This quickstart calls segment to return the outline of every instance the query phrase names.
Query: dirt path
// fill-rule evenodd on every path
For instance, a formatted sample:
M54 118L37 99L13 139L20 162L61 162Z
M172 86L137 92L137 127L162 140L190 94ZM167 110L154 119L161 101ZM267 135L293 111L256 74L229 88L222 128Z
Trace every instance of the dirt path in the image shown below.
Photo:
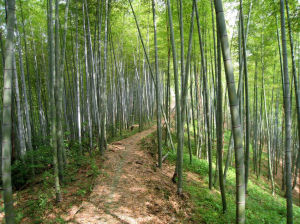
M71 223L100 224L121 224L164 223L181 223L188 217L189 209L182 199L176 195L176 186L170 180L174 168L167 165L161 170L156 168L154 159L147 150L142 150L139 144L140 140L156 130L154 126L152 128L136 134L126 139L111 144L108 149L105 155L105 161L101 173L97 178L92 192L87 200L82 202L79 207L74 206L69 209L66 219Z

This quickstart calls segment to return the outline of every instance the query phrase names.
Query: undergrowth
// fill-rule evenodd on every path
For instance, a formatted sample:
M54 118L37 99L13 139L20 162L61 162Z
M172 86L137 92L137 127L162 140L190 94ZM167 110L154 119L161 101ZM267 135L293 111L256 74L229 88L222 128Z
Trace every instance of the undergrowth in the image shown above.
M103 160L100 155L97 146L92 152L91 157L87 152L87 148L89 143L87 138L82 138L82 147L85 153L81 154L79 151L79 146L78 142L71 142L65 141L67 157L67 163L64 169L64 180L61 184L62 201L58 205L55 201L55 196L53 168L53 153L52 148L48 145L39 146L35 150L27 152L23 161L15 160L12 166L12 175L13 187L15 191L14 197L16 212L16 223L67 223L62 217L67 209L82 202L92 192L94 180L101 172L100 167ZM121 140L137 133L140 129L136 126L132 129L127 129L122 131L122 135L117 134L113 138L108 134L107 144ZM2 198L0 204L0 211L5 212ZM93 139L95 147L97 140ZM148 128L150 123L143 128ZM33 165L31 159L34 158Z
M40 175L35 177L31 182L26 189L16 192L15 201L16 201L17 223L66 223L61 216L64 214L63 210L81 202L86 197L90 194L93 188L93 183L95 179L100 173L100 168L98 165L99 156L94 152L91 158L88 154L82 155L77 152L69 151L69 160L64 171L64 181L61 185L62 202L58 204L55 201L54 177L52 169L46 170ZM48 219L47 215L54 215L54 219Z
M221 196L217 180L213 190L209 190L208 185L208 164L207 160L199 159L193 155L191 164L190 161L188 150L185 143L183 162L184 176L183 190L190 195L190 199L194 205L192 217L193 223L217 223L221 224L228 223L234 223L236 214L235 197L236 199L235 178L235 168L230 167L227 173L226 184L226 194L227 210L225 214L222 213L222 205ZM255 224L262 223L277 224L282 223L286 223L286 199L279 195L272 196L270 188L270 184L261 179L257 180L256 175L251 175L248 184L248 193L246 197L246 222ZM153 151L156 149L156 136L153 134L147 137L151 139L149 141L143 140L148 150ZM169 153L167 160L172 164L175 165L176 161L176 153L171 151L170 147L164 146L164 154ZM300 208L295 204L293 208L294 218L294 223L300 223ZM199 181L188 179L187 172L195 173L202 180ZM176 148L176 135L173 140ZM229 139L228 133L224 138ZM216 167L214 163L212 167Z

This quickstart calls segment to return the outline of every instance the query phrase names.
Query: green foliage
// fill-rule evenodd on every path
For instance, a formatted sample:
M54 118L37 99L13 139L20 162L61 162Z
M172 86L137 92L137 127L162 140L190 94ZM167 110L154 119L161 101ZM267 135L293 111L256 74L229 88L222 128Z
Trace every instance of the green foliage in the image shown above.
M17 211L16 216L16 223L20 223L21 221L24 217L24 215L22 211Z
M85 196L87 192L86 189L79 189L76 193L76 195L81 196L81 197Z
M40 166L36 166L36 177L32 178L30 169L27 169L22 173L28 180L22 179L23 182L34 182L34 185L30 184L30 188L26 188L24 191L18 191L16 201L18 202L17 209L17 223L21 223L23 218L26 217L30 219L32 223L68 223L60 217L60 213L58 212L55 219L51 220L44 220L45 211L53 211L53 207L56 206L54 199L54 176L52 166L47 163L52 161L52 152L50 148L48 153L46 148L36 150L38 151L42 151L40 155L43 159L35 160L36 164L38 161ZM92 152L92 156L86 155L88 154L82 155L78 150L78 144L75 142L72 143L72 149L67 150L68 162L66 165L64 176L64 182L61 186L61 190L64 195L69 193L70 189L70 186L81 186L74 192L75 198L74 199L66 198L64 199L71 202L69 204L73 204L75 199L78 201L77 198L87 197L93 188L93 180L100 174L100 170L96 160L100 157L96 152ZM16 175L20 175L21 169L25 169L26 165L17 160L14 170ZM24 202L24 196L25 195L26 199Z
M56 221L52 223L55 223L63 224L67 223L63 218L59 217L58 217L54 220Z
M192 217L193 223L234 223L235 217L235 170L232 168L229 169L226 181L226 188L227 210L226 214L222 214L222 205L221 198L218 186L217 189L210 191L208 188L208 164L206 160L201 160L193 156L193 163L189 165L189 156L186 152L184 155L184 170L187 171L198 174L205 181L199 182L189 180L185 177L184 191L188 192L191 196L194 206ZM272 196L270 191L266 191L266 187L250 180L248 184L248 192L246 204L246 213L247 223L271 223L269 224L278 223L286 223L286 199L278 195ZM294 206L294 219L297 224L300 220L300 209L298 206ZM171 153L168 159L174 164L176 160L176 153Z
M114 137L110 136L109 135L108 142L120 141L118 140L120 140L128 137L135 134L139 131L138 128L133 129L132 131L129 129L127 129L123 130L121 135L115 136Z
M52 187L54 183L54 175L52 171L50 170L45 171L42 175L42 181L43 185L45 188Z
M193 157L193 161L191 165L189 162L189 154L185 153L183 159L183 165L184 169L186 169L193 172L198 174L202 176L205 176L208 172L208 165L207 161L197 159L194 155ZM176 153L171 152L169 159L170 160L174 162L176 161Z
M33 218L33 219L35 222L36 223L40 223L42 222L41 217L45 209L52 209L52 203L49 203L50 198L51 198L49 194L42 190L41 190L36 193L38 195L37 199L31 199L26 201L26 206L25 204L26 209L25 212L25 216Z
M207 160L199 159L194 155L192 164L189 163L189 158L188 149L185 144L184 152L184 160L183 165L185 173L184 178L184 191L189 194L194 206L191 219L193 223L235 223L235 201L236 197L235 178L235 168L229 167L225 184L226 188L227 212L223 215L221 196L218 184L214 190L209 190L208 185L208 164ZM286 223L286 199L278 195L272 196L271 193L269 183L265 182L261 180L257 180L255 175L252 175L249 180L248 185L248 193L246 203L246 215L247 223L251 223L255 224L260 223L267 223L271 224L276 223ZM143 139L141 142L145 149L152 151L156 149L154 140L156 135L152 134ZM169 151L168 161L175 165L176 162L176 153L170 151L168 146L164 146L164 154ZM294 204L294 219L295 223L300 222L300 208ZM190 172L200 176L201 181L191 180L187 178L186 172ZM227 149L230 138L230 131L224 133L224 148ZM176 142L176 136L173 136L173 141ZM278 188L276 192L281 192Z
M91 159L90 164L91 168L88 172L87 174L92 176L95 177L99 175L100 173L99 167L97 165L95 159Z
M68 157L72 162L67 165L70 166L72 168L77 169L75 168L80 168L80 167L88 165L87 157L82 154L78 153L78 150L76 149L74 150L70 150L68 153Z
M108 136L107 140L108 142L109 143L121 140L122 139L127 138L139 132L140 131L144 130L150 127L154 124L154 121L153 121L149 123L148 123L143 126L142 130L139 130L139 127L134 127L133 130L129 129L131 128L122 130L121 134L120 134L116 136ZM119 130L118 131L119 133Z
M12 165L12 176L13 186L18 189L23 187L33 176L32 170L34 169L35 174L38 175L51 168L53 156L51 147L46 146L42 146L37 149L32 151L27 152L23 161L21 160L16 160ZM31 160L32 156L34 158L33 165Z

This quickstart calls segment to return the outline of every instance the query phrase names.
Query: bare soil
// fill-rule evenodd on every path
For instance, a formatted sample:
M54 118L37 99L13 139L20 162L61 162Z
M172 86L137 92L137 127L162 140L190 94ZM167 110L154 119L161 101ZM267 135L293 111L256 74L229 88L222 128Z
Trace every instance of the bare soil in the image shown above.
M92 192L88 198L79 205L75 205L68 209L68 211L61 217L69 223L110 224L138 224L155 223L160 224L183 223L190 223L189 218L191 211L191 206L187 199L188 195L178 196L176 193L176 185L172 183L171 178L174 171L174 167L165 163L163 169L157 168L155 160L147 150L141 150L143 146L138 144L143 138L154 132L156 128L153 127L149 129L117 142L110 144L106 153L104 162L101 170L101 174L96 178Z

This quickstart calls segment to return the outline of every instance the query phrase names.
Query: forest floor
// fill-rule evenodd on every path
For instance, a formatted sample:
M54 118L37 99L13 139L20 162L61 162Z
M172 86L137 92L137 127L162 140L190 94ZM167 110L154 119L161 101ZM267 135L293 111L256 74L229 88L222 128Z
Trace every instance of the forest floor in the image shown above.
M163 169L157 168L154 154L150 150L146 150L142 140L146 139L157 130L155 125L143 131L137 133L138 127L122 136L131 136L109 144L103 158L96 151L91 158L88 154L77 157L71 157L66 170L65 181L62 185L62 200L58 205L55 201L55 195L52 169L47 170L42 174L32 179L25 186L14 193L14 206L16 210L17 223L41 223L45 224L59 223L110 224L139 224L154 223L158 224L193 223L190 218L192 204L187 193L180 196L176 193L176 185L171 180L175 166L166 162ZM4 206L1 198L0 213L0 223L4 222Z
M190 205L176 194L176 186L170 181L174 170L170 167L161 170L156 167L156 163L151 155L146 150L141 150L140 141L145 137L155 131L155 126L150 129L143 131L123 140L110 144L105 155L104 163L101 170L101 174L96 178L93 189L89 197L78 206L71 207L69 211L61 217L69 223L102 223L113 224L158 223L180 223L189 216L190 210Z
M157 224L188 223L234 223L235 211L235 199L234 170L230 169L228 175L227 188L228 212L222 215L222 207L220 199L220 193L217 185L212 191L207 188L208 165L206 160L200 160L193 157L193 163L189 164L189 157L186 151L184 155L184 194L180 197L176 192L176 185L171 180L175 168L176 154L165 147L164 152L171 152L163 165L163 170L156 167L156 126L153 126L139 133L137 128L122 135L124 139L118 141L116 139L111 142L102 158L96 151L91 158L88 154L80 157L72 157L67 168L65 182L62 186L62 193L63 201L55 204L52 170L48 170L28 184L27 188L15 192L14 196L17 213L17 223L38 223L105 224L140 224L153 223ZM279 196L271 196L268 180L261 181L252 178L249 187L249 193L247 201L247 217L249 223L273 223L285 220L285 199ZM300 208L295 205L295 220L300 220ZM0 219L0 224L4 219L3 202L1 202Z
M300 206L300 178L299 171L297 178L298 178L297 183L295 187L292 191L293 197L293 201L296 205ZM282 162L280 162L279 171L275 177L275 184L277 185L278 189L281 189L282 187L282 171L281 173L282 167ZM294 182L294 178L292 178L292 185ZM286 191L283 191L282 196L284 196L285 192ZM266 167L265 166L266 170L268 169L267 165ZM266 180L267 182L267 177ZM266 172L268 172L267 170Z

